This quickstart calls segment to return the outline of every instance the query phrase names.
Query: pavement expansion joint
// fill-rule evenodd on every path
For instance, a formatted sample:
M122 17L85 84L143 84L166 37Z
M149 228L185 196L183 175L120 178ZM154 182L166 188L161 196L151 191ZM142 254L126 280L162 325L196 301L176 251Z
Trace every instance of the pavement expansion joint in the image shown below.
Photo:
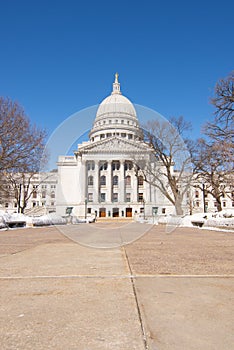
M9 279L7 280L28 279L77 279L87 278L94 279L98 279L96 278L105 279L130 279L151 278L162 278L166 279L177 278L234 278L234 275L175 275L177 274L169 275L157 274L153 275L145 274L140 274L118 275L90 275L86 274L80 275L76 274L78 275L37 275L15 276L0 276L0 280Z

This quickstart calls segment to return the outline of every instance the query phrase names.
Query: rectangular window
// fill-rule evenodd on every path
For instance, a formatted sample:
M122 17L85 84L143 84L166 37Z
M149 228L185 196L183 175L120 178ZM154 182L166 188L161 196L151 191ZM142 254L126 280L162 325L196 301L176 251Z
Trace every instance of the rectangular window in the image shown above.
M93 202L93 193L88 193L88 202Z
M162 214L165 214L166 212L166 208L162 208Z
M100 177L100 186L106 186L106 175L105 177L104 175Z
M126 186L131 186L131 176L127 175L129 176L126 176L125 181Z
M93 170L95 169L95 165L94 161L91 161L87 162L87 169L88 171Z
M126 202L130 202L131 200L131 193L126 193Z
M118 202L118 193L113 193L113 202Z
M118 176L114 176L113 179L113 184L114 186L118 186Z
M139 186L143 186L144 182L144 180L143 176L139 176L138 179L138 184Z
M143 201L144 197L143 199L143 193L138 193L138 200L139 202Z
M101 202L105 202L106 196L106 194L105 193L101 193L100 196L100 198Z
M91 214L91 208L87 208L87 213L90 214Z
M223 202L223 207L226 207L226 202Z

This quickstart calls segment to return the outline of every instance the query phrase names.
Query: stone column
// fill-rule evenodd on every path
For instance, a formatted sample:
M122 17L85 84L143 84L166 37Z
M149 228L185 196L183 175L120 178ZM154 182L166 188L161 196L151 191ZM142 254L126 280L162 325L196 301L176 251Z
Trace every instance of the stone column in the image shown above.
M135 203L138 201L138 180L137 176L133 175L133 189L131 201Z
M120 160L120 170L119 187L120 191L119 192L119 202L123 203L125 200L125 175L124 164L124 160Z
M106 184L107 192L107 196L106 200L109 204L112 200L112 162L110 159L107 164L108 164L107 169Z
M94 189L93 194L94 192L93 197L93 202L95 203L99 202L99 161L97 160L95 160L94 178L94 183L93 187Z

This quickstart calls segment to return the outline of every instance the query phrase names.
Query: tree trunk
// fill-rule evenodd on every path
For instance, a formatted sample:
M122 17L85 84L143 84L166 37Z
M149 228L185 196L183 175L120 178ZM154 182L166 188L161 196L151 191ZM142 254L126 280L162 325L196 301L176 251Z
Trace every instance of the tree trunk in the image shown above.
M217 208L218 212L222 211L222 204L220 199L221 198L217 199Z
M183 215L182 202L182 197L179 195L178 194L175 202L175 205L176 215L181 215L179 216Z

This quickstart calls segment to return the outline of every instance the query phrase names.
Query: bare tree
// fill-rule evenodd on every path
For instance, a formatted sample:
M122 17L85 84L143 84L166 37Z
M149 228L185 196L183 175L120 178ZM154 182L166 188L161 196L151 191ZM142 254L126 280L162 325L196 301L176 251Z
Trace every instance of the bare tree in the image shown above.
M23 212L26 206L27 201L30 197L28 191L26 191L34 174L40 170L42 164L46 163L47 156L44 154L45 140L46 132L31 124L23 110L16 102L0 97L0 193L3 198L11 196L13 192L21 212Z
M220 211L222 210L222 199L226 196L230 196L232 191L233 175L233 166L234 166L231 155L231 151L228 143L222 142L224 143L214 142L209 143L204 139L199 139L197 142L196 151L193 156L193 162L195 166L196 172L196 187L203 191L205 187L206 194L211 194L216 201L217 205L217 210Z
M215 91L215 96L211 100L211 102L215 108L214 116L214 120L206 124L204 130L206 135L211 138L215 140L221 141L225 140L225 141L229 140L230 144L233 144L234 132L234 71L229 74L227 78L221 80L216 84Z
M138 160L136 156L134 160L137 176L140 172L144 176L144 180L159 189L164 196L175 206L176 214L181 215L183 214L183 210L182 206L184 197L188 190L192 176L192 170L190 166L190 153L188 149L188 143L181 138L183 134L190 129L190 124L185 121L183 117L171 118L169 123L167 120L155 120L148 122L144 128L145 140L148 144L151 150L149 160L142 158Z
M222 197L230 195L233 178L234 152L234 71L226 79L222 79L216 84L215 91L215 97L211 101L215 108L214 118L212 122L206 123L203 129L206 138L199 139L193 155L193 161L197 175L197 180L201 183L196 185L202 190L204 185L206 193L212 195L216 201L218 211L222 211Z

